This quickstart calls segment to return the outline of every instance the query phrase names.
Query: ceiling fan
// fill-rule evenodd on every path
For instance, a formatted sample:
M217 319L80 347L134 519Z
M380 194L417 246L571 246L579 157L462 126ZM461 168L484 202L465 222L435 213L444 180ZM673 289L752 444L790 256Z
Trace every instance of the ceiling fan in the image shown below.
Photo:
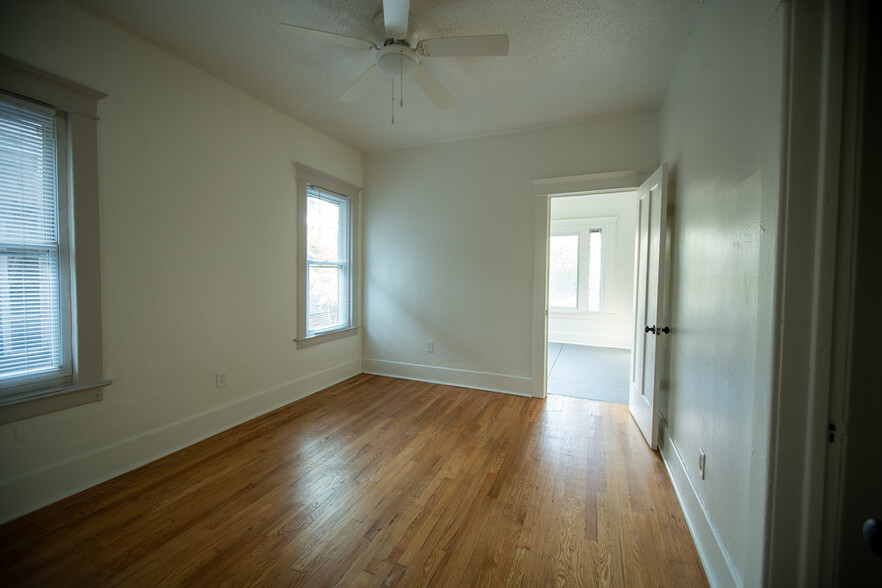
M285 23L279 24L279 31L283 34L292 34L299 37L334 43L348 47L376 52L375 63L350 86L338 99L343 102L356 102L376 83L390 78L402 80L405 76L410 77L439 108L444 109L454 104L455 99L423 63L423 58L473 56L503 56L508 54L509 42L507 34L431 38L422 40L419 35L419 24L409 12L410 0L383 0L383 11L376 15L373 22L375 41Z

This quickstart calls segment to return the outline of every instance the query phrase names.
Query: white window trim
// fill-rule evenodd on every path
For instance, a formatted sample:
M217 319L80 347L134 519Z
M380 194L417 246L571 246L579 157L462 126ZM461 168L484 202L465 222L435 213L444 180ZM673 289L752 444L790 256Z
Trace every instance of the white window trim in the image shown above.
M294 164L297 193L297 336L294 340L299 349L339 339L357 334L359 329L360 287L360 266L358 230L359 222L358 206L361 189L353 185L303 165ZM307 285L307 222L306 218L307 202L307 189L309 185L348 198L350 203L349 218L349 260L350 265L349 288L349 325L339 329L313 334L308 333L307 304L308 300Z
M103 378L103 367L99 220L98 211L97 104L104 94L4 57L0 57L0 92L44 104L65 114L66 122L67 170L63 173L68 184L67 197L71 235L70 287L72 378L62 385L22 391L0 399L0 424L14 421L103 399L103 387L111 384Z
M549 312L559 315L588 318L612 314L614 311L609 308L614 295L616 234L617 217L593 217L589 218L563 219L551 219L550 224L550 236L573 235L579 235L580 257L577 282L578 304L577 308L549 306ZM587 238L589 231L601 229L603 242L601 268L601 309L597 311L589 311L583 305L583 279L585 289L587 289L587 278L583 271L582 257L583 249L587 249Z

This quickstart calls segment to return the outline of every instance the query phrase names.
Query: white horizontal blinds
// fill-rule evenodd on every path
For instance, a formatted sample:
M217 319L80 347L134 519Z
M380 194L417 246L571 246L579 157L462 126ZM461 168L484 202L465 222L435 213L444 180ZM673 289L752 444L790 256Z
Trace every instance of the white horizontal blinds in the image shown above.
M63 358L59 280L58 201L57 194L56 125L54 116L0 99L0 388L54 375L63 368Z
M350 224L349 220L350 208L348 198L308 185L307 190L307 335L350 327Z

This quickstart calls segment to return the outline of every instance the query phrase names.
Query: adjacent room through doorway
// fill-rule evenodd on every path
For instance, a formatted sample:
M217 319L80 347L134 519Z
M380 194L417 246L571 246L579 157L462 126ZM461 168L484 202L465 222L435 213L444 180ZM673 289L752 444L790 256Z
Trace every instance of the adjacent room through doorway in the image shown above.
M548 346L548 382L547 393L551 394L625 404L629 402L629 376L630 350L550 342Z
M637 219L636 191L558 196L550 201L550 241L549 245L547 393L588 399L627 404L629 397L630 344L633 327L634 243Z

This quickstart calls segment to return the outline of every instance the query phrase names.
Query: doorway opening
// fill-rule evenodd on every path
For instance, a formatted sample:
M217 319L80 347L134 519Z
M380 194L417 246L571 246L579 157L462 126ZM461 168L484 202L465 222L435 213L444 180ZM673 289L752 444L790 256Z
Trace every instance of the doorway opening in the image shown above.
M638 223L637 190L623 190L615 192L571 194L550 197L547 292L548 310L546 390L549 394L628 404L632 336L634 325L633 308L634 296L635 237Z

